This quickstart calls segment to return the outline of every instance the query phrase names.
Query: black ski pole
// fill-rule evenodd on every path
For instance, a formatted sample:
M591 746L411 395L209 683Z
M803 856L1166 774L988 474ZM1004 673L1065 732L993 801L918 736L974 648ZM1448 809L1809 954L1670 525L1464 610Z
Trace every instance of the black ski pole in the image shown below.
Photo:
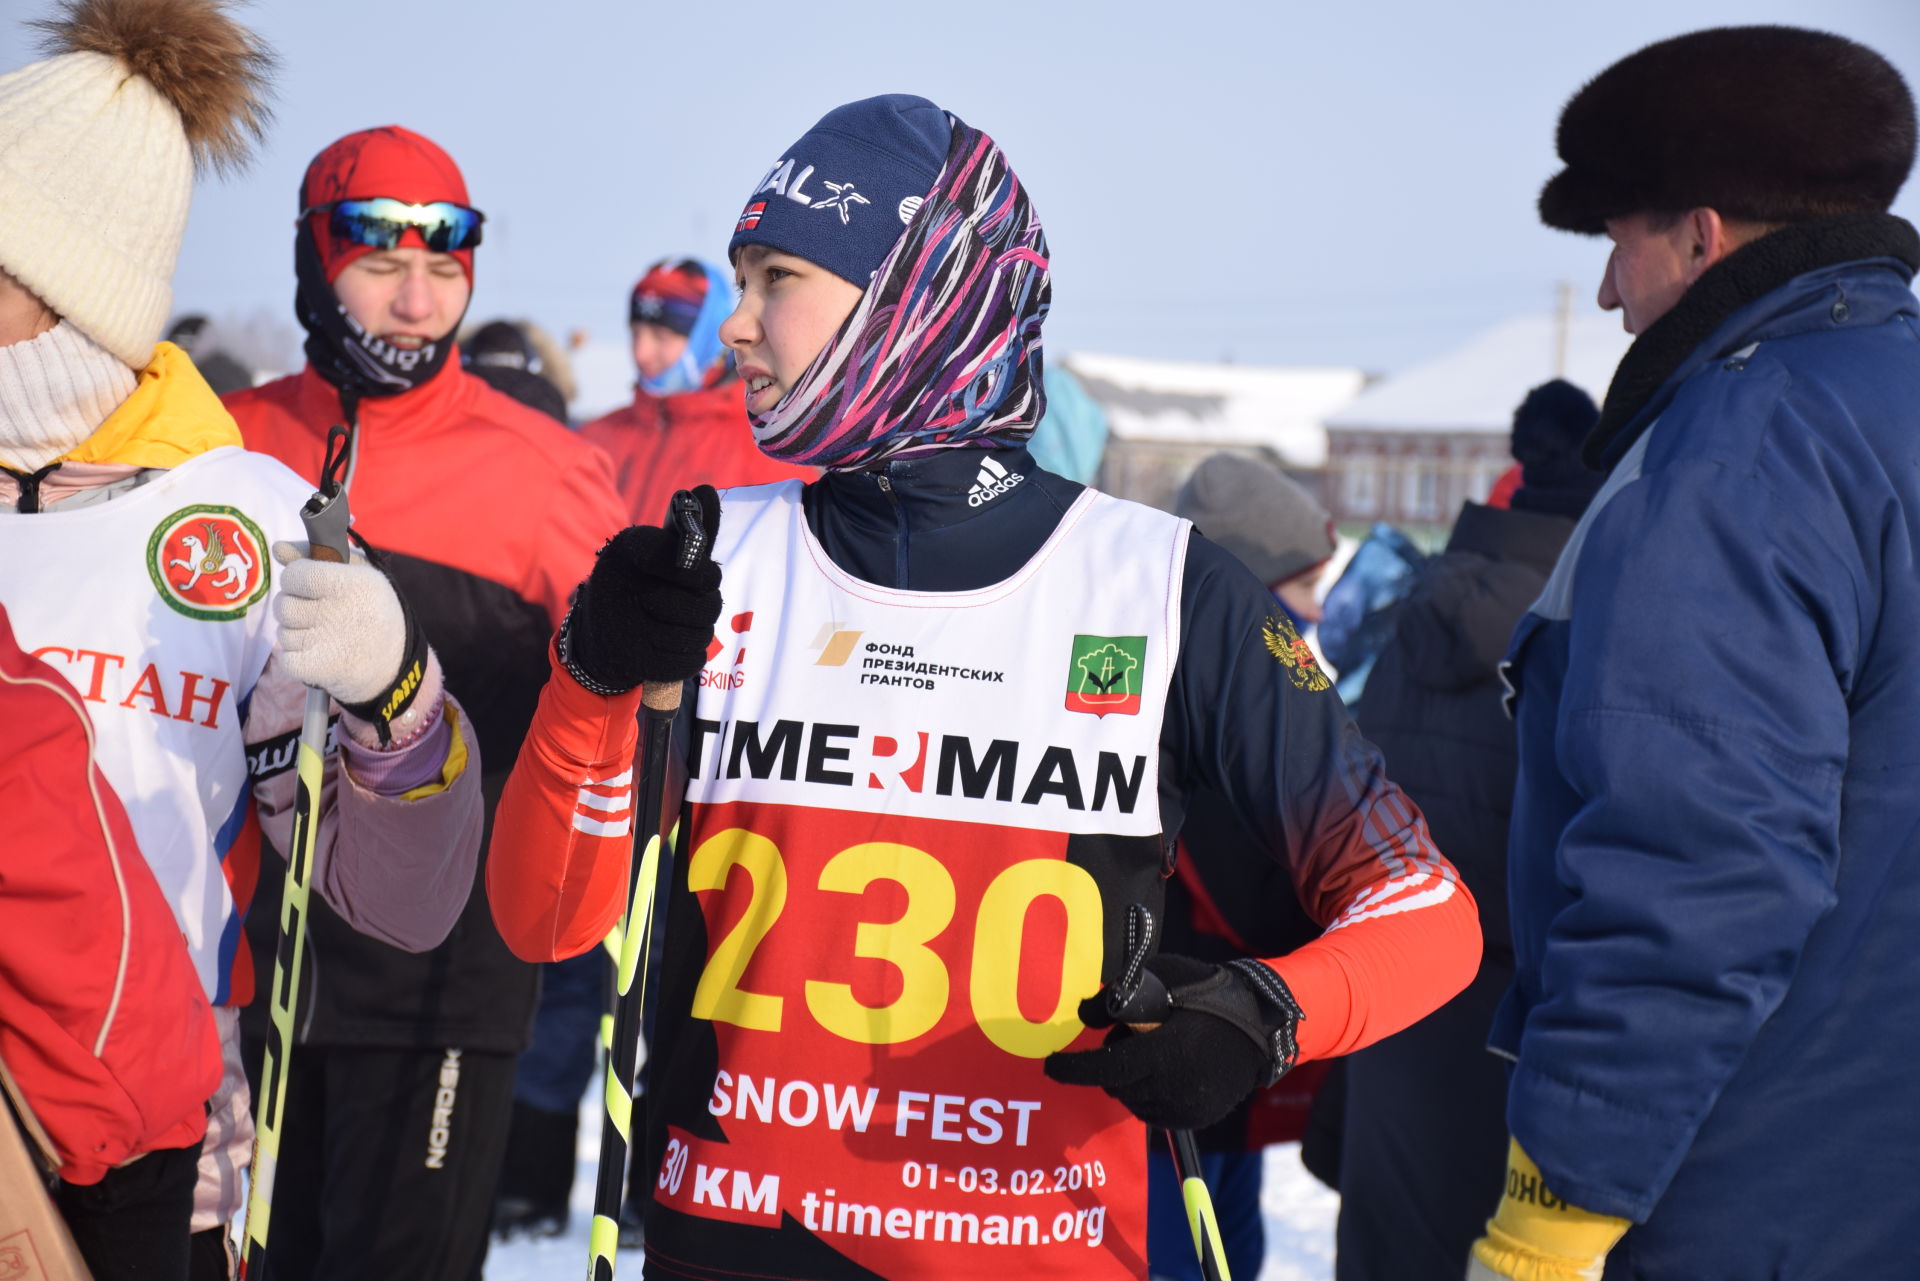
M1232 1281L1209 1190L1205 1181L1196 1140L1191 1130L1167 1130L1167 1135L1189 1225L1205 1281Z
M589 1281L613 1281L618 1243L618 1214L626 1180L637 1079L638 1044L647 985L646 962L655 925L655 900L662 841L661 821L673 722L679 711L684 685L680 682L647 683L643 687L643 722L640 767L634 802L634 855L631 859L627 909L621 923L613 1029L604 1078L605 1117L602 1129L590 1240ZM709 533L702 524L700 503L690 492L681 490L671 500L666 527L681 532L679 566L689 570L709 554Z
M256 1106L256 1130L249 1171L249 1193L243 1231L242 1281L263 1281L267 1275L268 1242L274 1181L282 1138L289 1065L294 1042L294 1016L301 984L319 801L323 782L328 734L329 695L311 686L307 691L297 759L297 794L281 905L270 996L270 1020ZM349 503L342 482L348 462L351 434L344 426L330 430L319 489L300 510L313 560L348 562Z

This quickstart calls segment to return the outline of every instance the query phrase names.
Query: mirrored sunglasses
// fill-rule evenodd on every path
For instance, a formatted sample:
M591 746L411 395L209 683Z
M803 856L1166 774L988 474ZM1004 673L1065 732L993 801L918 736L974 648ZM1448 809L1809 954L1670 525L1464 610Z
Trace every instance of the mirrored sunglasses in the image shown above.
M481 243L483 213L445 200L414 205L387 196L336 201L312 206L302 211L301 219L321 213L329 214L328 231L333 237L350 243L383 250L397 248L408 230L418 231L428 250L441 253L473 248Z

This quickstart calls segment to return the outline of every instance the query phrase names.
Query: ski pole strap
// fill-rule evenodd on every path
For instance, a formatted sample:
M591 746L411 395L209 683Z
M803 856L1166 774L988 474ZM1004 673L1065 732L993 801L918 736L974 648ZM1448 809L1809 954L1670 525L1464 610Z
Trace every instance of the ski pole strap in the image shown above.
M1127 949L1121 973L1105 991L1105 1012L1110 1022L1123 1023L1141 1035L1157 1030L1175 1009L1191 1009L1218 1018L1246 1034L1265 1054L1269 1063L1263 1086L1270 1086L1294 1066L1298 1055L1296 1028L1304 1014L1284 981L1271 968L1252 958L1240 958L1213 969L1203 978L1170 987L1148 964L1154 952L1155 923L1150 909L1138 903L1129 906L1127 922Z
M1271 1077L1264 1083L1270 1087L1295 1066L1298 1058L1297 1024L1307 1017L1285 982L1272 968L1257 960L1243 957L1227 963L1226 968L1240 975L1254 992L1259 1006L1258 1023L1269 1057Z
M350 513L345 479L351 462L353 433L349 428L337 425L330 429L318 489L302 508L300 514L308 537L310 558L343 564L349 560ZM410 707L423 683L428 653L427 640L405 595L396 592L403 614L405 628L401 661L393 679L375 697L358 703L340 703L344 710L372 724L383 748L391 743L391 723Z
M349 505L343 481L352 434L343 426L330 428L319 486L299 512L308 537L310 558L344 564L349 558L348 538L350 525Z

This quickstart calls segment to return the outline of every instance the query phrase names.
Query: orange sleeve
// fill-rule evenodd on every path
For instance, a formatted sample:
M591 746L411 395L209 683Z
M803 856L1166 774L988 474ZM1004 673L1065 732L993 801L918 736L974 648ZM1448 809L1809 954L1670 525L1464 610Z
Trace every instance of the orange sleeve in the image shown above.
M641 691L608 698L583 689L564 669L549 644L550 675L497 808L487 863L487 891L495 924L511 950L524 960L539 962L563 959L589 951L607 935L625 910L635 817L637 720Z
M1362 887L1324 935L1284 956L1264 960L1284 980L1305 1014L1296 1031L1300 1061L1338 1057L1371 1044L1416 1023L1466 987L1479 967L1482 945L1477 905L1449 864L1439 888L1430 883L1402 905L1395 908L1392 880Z

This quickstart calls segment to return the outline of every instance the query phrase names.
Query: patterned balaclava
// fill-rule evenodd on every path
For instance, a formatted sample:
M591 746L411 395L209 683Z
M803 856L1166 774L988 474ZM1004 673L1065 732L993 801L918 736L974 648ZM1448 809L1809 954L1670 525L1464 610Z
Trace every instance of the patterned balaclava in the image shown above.
M1045 409L1040 331L1050 304L1048 252L1039 217L1001 150L987 135L942 112L947 145L930 185L918 185L937 135L928 127L934 104L900 94L839 107L796 144L748 199L728 252L759 242L814 262L865 288L857 306L789 393L751 423L761 450L782 461L846 471L953 447L988 448L1029 438ZM905 225L898 234L877 234L890 217ZM859 238L837 234L864 223Z

